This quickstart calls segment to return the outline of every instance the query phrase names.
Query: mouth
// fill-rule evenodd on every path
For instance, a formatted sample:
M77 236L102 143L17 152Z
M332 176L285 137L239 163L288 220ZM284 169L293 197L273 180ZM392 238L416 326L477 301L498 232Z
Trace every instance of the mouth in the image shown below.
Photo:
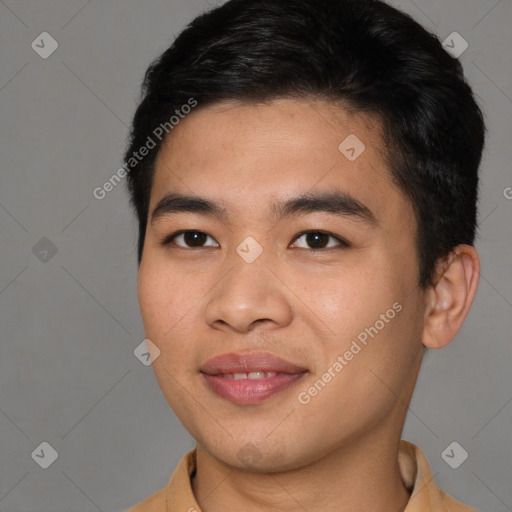
M220 376L224 378L235 380L246 380L244 379L252 380L256 380L270 378L276 376L278 372L255 371L251 371L253 372L245 373L244 372L240 373L216 374L216 376Z
M259 403L284 390L289 388L308 373L307 369L268 353L239 354L231 353L212 358L203 365L200 370L210 390L220 397L238 405L249 405Z

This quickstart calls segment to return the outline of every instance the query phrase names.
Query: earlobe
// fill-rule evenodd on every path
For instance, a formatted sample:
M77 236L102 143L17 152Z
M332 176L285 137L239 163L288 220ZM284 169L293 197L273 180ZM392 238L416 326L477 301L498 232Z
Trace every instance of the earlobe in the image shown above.
M436 349L442 348L449 344L455 337L467 316L474 299L478 285L480 270L480 262L478 254L474 247L467 245L459 245L453 249L446 259L439 263L437 277L433 286L427 291L426 296L427 305L425 311L424 325L422 337L422 342L427 348Z

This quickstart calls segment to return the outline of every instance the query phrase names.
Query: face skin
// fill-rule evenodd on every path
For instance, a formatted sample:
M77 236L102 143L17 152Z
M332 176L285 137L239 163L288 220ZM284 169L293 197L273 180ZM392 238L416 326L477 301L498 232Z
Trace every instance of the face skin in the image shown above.
M398 471L397 446L425 347L440 348L454 338L468 311L477 287L479 262L473 247L461 246L441 265L436 286L423 290L417 286L419 273L414 212L404 195L392 182L385 164L378 122L317 100L279 99L266 104L226 103L195 110L175 127L159 152L151 194L145 244L138 279L139 301L146 335L162 352L152 364L157 380L170 406L197 442L197 474L193 481L194 494L203 511L260 510L403 510L409 498ZM267 352L308 369L298 382L257 404L240 406L211 391L199 369L207 360L220 354ZM306 194L335 193L350 195L374 214L374 223L355 215L337 215L329 211L298 212L278 220L270 206ZM226 209L225 218L199 212L168 212L150 219L155 206L170 192L202 197ZM351 133L365 143L365 151L352 162L337 147ZM262 253L249 264L235 250L249 236L262 247ZM331 368L331 380L306 403L305 393ZM178 235L165 246L159 242L182 229L208 234L203 239ZM357 341L360 351L333 372L333 366ZM357 338L366 328L378 325L378 333L364 345ZM328 232L318 238L300 234L306 231Z

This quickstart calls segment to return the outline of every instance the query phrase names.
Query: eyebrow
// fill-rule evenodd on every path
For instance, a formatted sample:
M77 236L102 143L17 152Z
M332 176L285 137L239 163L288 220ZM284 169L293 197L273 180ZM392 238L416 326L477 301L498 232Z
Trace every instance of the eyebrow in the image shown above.
M277 202L270 206L270 215L274 223L294 215L302 215L320 212L324 212L344 217L351 217L373 226L377 225L377 218L369 208L348 193L336 191L329 191L317 193L307 193L297 197ZM228 210L222 205L211 200L198 196L175 193L169 193L160 200L151 213L151 225L158 218L184 212L195 213L215 217L224 222L228 220Z

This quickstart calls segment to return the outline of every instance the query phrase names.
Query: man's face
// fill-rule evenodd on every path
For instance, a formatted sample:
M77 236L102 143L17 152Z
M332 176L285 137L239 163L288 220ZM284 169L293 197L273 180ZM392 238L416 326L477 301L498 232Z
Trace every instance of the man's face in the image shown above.
M378 123L326 103L284 99L261 105L226 103L194 111L174 128L158 155L150 199L149 218L138 282L139 300L146 336L162 351L153 364L157 380L170 406L197 442L213 456L231 466L266 471L291 469L305 465L361 440L377 436L398 437L421 359L423 293L417 286L419 272L413 211L403 194L392 182L384 160ZM151 218L154 208L170 193L201 198L224 208L224 215L198 208L198 203L170 202ZM231 361L206 364L214 357L229 354ZM268 353L294 365L287 368L273 362ZM337 202L320 201L338 195ZM307 199L281 207L305 195Z

